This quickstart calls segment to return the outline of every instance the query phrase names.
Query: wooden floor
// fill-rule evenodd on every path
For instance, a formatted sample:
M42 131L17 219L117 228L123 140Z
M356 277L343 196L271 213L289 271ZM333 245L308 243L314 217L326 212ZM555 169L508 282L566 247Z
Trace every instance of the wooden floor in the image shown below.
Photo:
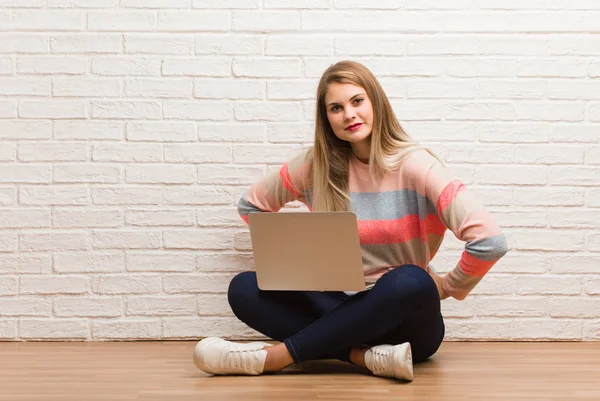
M292 367L278 374L253 377L209 376L196 369L191 359L194 342L138 342L134 343L0 343L0 400L162 400L166 401L201 400L440 400L448 401L483 400L557 400L600 400L600 343L445 343L431 360L415 366L415 380L410 383L370 376L358 367L333 361L312 362Z

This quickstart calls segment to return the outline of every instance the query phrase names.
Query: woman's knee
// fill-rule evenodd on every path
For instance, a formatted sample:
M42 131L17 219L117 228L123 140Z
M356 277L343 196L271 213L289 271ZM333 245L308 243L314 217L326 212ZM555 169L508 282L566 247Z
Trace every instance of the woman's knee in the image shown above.
M237 274L229 283L228 292L228 301L231 308L236 315L236 311L238 311L246 305L248 305L249 298L253 296L258 289L257 281L255 272L248 271Z
M392 270L381 277L376 283L376 287L388 293L390 297L402 299L411 298L417 300L426 301L428 300L439 301L439 294L436 284L426 270L416 265L403 265Z

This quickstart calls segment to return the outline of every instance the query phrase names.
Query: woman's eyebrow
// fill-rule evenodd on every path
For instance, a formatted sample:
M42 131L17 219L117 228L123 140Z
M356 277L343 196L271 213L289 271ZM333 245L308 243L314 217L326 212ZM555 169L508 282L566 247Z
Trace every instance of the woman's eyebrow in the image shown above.
M358 96L364 95L364 93L360 93L356 94L349 99L352 100ZM332 102L327 105L328 106L339 104L338 102Z

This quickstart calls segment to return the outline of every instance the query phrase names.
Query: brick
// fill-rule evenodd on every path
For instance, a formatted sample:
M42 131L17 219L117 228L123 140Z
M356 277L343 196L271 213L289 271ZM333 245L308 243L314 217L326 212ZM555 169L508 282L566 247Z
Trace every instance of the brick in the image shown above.
M26 232L19 235L19 248L21 252L40 251L72 251L89 250L91 246L91 241L89 233L79 232L61 232L39 233L32 233Z
M127 260L127 271L132 272L191 272L195 270L196 266L195 261L195 257L193 253L177 252L147 252L141 253L129 252Z
M54 182L57 183L114 183L118 182L121 175L121 170L119 166L113 165L107 165L88 163L70 163L68 164L55 164L54 169Z
M0 183L39 184L47 184L51 182L51 166L48 164L8 164L0 165Z
M12 24L16 31L26 30L79 31L83 29L83 13L79 11L69 10L49 10L45 9L35 10L30 10L21 9L12 11Z
M87 54L92 53L103 54L120 53L122 46L122 35L116 34L81 33L77 34L72 34L52 35L50 38L50 48L52 53L60 53L71 54L76 53ZM91 65L94 66L94 58Z
M19 317L23 316L34 317L47 317L51 316L52 310L52 302L48 299L38 298L12 297L10 298L0 298L0 316L7 317Z
M214 55L216 54L224 56L229 55L234 55L238 56L243 55L249 56L262 54L263 45L264 39L256 35L252 35L229 33L227 35L206 33L196 36L195 52L199 55Z
M182 35L183 36L172 35L146 35L125 35L125 53L134 54L154 54L177 55L193 55L195 52L195 41L193 37Z
M475 302L475 298L468 298L465 300L460 302L452 301L450 298L448 302L443 302L441 305L442 309L442 313L445 319L451 318L460 317L466 318L471 317L475 314L474 310Z
M89 152L89 145L85 143L50 142L32 142L30 143L20 143L18 149L18 155L19 161L32 162L41 162L46 161L50 162L65 161L87 161Z
M253 80L235 79L196 79L194 82L194 97L202 99L217 99L246 100L263 99L265 95L264 83Z
M174 210L128 210L125 214L125 221L127 226L146 226L150 227L171 226L194 226L194 214L193 210L180 210L176 209Z
M583 334L584 340L596 340L600 339L600 321L584 321Z
M163 288L166 293L226 293L230 282L233 277L233 274L200 274L196 275L184 275L168 276L163 279Z
M17 277L0 277L0 296L18 295L18 281Z
M516 117L517 120L548 121L569 121L574 122L579 121L583 121L585 113L585 105L561 102L521 102L515 105Z
M237 77L266 78L292 78L301 76L301 63L299 59L295 58L265 58L254 57L250 58L234 58L232 66L233 75Z
M165 76L193 76L216 77L229 77L231 74L231 63L229 59L221 58L179 59L167 59L163 61L162 68L162 74Z
M9 118L16 118L17 116L17 101L15 100L0 100L0 119Z
M52 212L52 225L56 228L91 228L98 227L105 228L122 226L123 221L122 213L120 210L81 208L65 208L59 209L55 208Z
M515 147L508 145L492 145L486 144L479 146L456 144L446 146L447 152L445 158L445 160L451 163L473 163L476 161L477 163L496 164L511 164L515 162Z
M50 210L36 209L27 208L27 210L13 209L4 209L0 210L0 228L5 229L45 228L51 227L51 219Z
M96 143L93 145L92 158L95 161L126 162L161 162L163 158L162 155L162 148L160 144L148 143L126 143L120 142L118 143L110 142L104 143Z
M249 270L252 265L252 256L248 254L238 253L220 253L202 252L197 257L197 265L198 271L205 272L224 272L228 271L239 272Z
M531 81L531 82L523 80L514 81L500 80L487 80L479 83L478 94L480 98L505 99L542 99L546 97L547 89L547 83L542 81Z
M158 249L161 245L161 233L157 231L145 230L97 230L93 232L93 243L94 249Z
M93 338L99 340L142 340L144 339L153 340L161 338L162 332L162 325L160 319L137 321L139 320L112 320L106 321L93 321L92 334Z
M178 11L159 11L158 28L161 31L190 31L225 32L230 30L230 13L227 11L209 11L205 10L199 11Z
M13 205L17 203L17 193L16 189L8 187L4 188L0 187L0 205L4 206L8 206Z
M25 339L68 339L72 340L77 339L87 339L89 335L89 329L86 319L71 319L51 320L47 319L43 320L26 320L24 319L19 322L19 337Z
M3 33L0 37L0 53L14 53L18 54L25 53L31 54L38 53L49 53L49 40L47 35L23 33Z
M93 252L59 253L54 253L54 271L58 273L116 273L124 271L125 263L125 256L121 253L117 253L99 252L95 251Z
M193 84L191 79L166 79L164 78L159 80L155 79L129 79L125 80L125 95L133 97L168 98L191 98L193 91Z
M141 294L160 293L162 290L162 281L160 276L156 275L141 275L113 276L104 275L92 278L92 291L98 294L107 295L115 295L119 294L123 295L134 294Z
M92 198L94 204L105 205L154 205L161 202L162 196L162 189L154 187L141 186L135 185L137 186L111 186L92 189Z
M582 286L582 281L580 277L574 276L531 276L524 275L515 277L515 287L517 295L577 295L581 294Z
M14 71L14 63L12 58L8 57L0 57L0 75L12 75Z
M582 328L583 322L563 319L559 320L539 319L541 320L529 320L517 321L509 326L513 333L512 335L514 340L560 340L562 339L577 340L582 338Z
M285 80L279 80L275 81L267 82L267 98L270 100L294 100L305 99L303 100L313 99L316 91L317 83L313 81Z
M164 118L171 119L201 120L216 121L225 121L233 119L233 105L228 101L209 100L191 101L169 101L164 101Z
M73 121L63 120L54 122L54 139L61 140L95 140L99 141L106 140L120 140L124 138L124 133L123 124L119 122L91 121Z
M55 97L119 97L121 94L121 84L118 79L94 78L56 78L52 80L52 95Z
M575 230L559 230L537 229L531 229L526 232L522 231L512 230L511 234L516 242L515 247L519 250L556 251L579 251L584 249L584 234Z
M0 274L17 274L21 275L28 274L49 274L52 268L52 255L44 255L26 254L22 253L17 255L0 255Z
M51 275L49 276L20 276L20 294L54 295L55 294L81 294L89 292L89 277L73 276L57 276Z
M233 245L233 239L234 235L233 231L225 229L208 229L180 230L173 230L165 231L163 235L164 247L168 249L209 250L215 250L230 249Z
M118 0L48 0L45 6L52 8L107 8L116 7L118 4Z
M586 239L587 247L588 250L594 252L600 252L600 235L598 234L589 234L591 235L587 235Z
M477 183L489 185L543 185L547 183L548 169L546 166L540 166L522 165L518 166L510 165L494 166L482 165L477 167L475 174L475 178Z
M126 168L126 182L130 183L149 184L190 184L196 182L196 170L193 166L179 165L128 165Z
M265 142L267 137L265 124L261 123L246 122L232 123L216 123L202 122L198 124L198 139L201 141L224 142Z
M233 31L258 32L265 32L296 31L300 30L300 25L301 17L299 12L293 11L233 11L232 16L232 21L231 25Z
M66 185L38 186L31 186L21 185L19 189L19 203L25 205L38 206L42 205L47 206L64 206L85 205L89 204L89 191L87 187L76 185L72 186Z
M189 8L192 0L121 0L120 7L127 8L146 8L153 9L176 8Z
M302 11L302 31L349 31L354 33L352 27L361 26L361 32L368 32L377 31L414 33L439 32L442 30L446 18L442 18L441 15L429 15L426 13L408 13L401 11L386 11L380 10L367 12L360 10L347 11L343 10L333 11Z
M310 123L269 123L267 126L268 140L272 143L303 143L310 142L314 137L314 124Z
M520 297L516 298L506 297L478 297L476 309L477 316L492 317L540 317L547 316L550 308L551 299L540 297Z
M576 228L580 229L591 228L600 228L600 210L587 210L565 209L554 209L548 212L549 218L549 223L550 227L559 228Z
M598 265L600 261L600 255L570 255L568 256L555 256L549 259L548 264L550 273L555 274L593 274L598 272Z
M121 298L117 297L92 298L88 297L55 297L54 302L53 311L55 316L60 317L117 317L122 315L122 303Z
M91 112L92 118L119 119L157 119L161 118L161 105L159 102L151 101L91 101Z
M161 72L161 59L138 57L100 57L92 59L91 69L94 74L105 76L159 76Z
M515 147L515 156L519 163L542 164L582 164L584 160L584 148L580 147L559 145L554 146L550 145L519 145Z
M296 145L273 145L267 146L255 145L233 146L233 155L235 163L263 163L282 164L284 163L301 152L301 148Z
M566 185L589 186L596 186L600 185L600 175L598 175L597 167L587 166L550 166L549 171L549 178L548 183L552 185Z
M331 0L304 0L300 2L293 0L264 0L264 8L271 9L329 9L331 6Z
M158 18L155 12L151 11L114 11L91 11L87 13L87 29L90 31L112 31L116 32L149 31L157 30Z
M585 284L586 292L590 295L600 295L600 278L595 278L588 280ZM596 273L598 272L593 272Z
M209 9L259 9L262 2L259 0L232 0L225 2L218 0L192 0L192 8Z
M446 104L444 112L445 117L450 120L498 120L507 121L514 120L516 115L515 105L507 103L494 102L480 103L464 103L452 102Z
M235 207L228 206L224 208L208 207L197 208L197 224L201 227L234 227L245 226L245 222L240 217Z
M19 74L33 74L38 75L53 74L76 75L84 75L87 71L87 61L85 58L77 57L71 57L67 56L59 57L54 56L50 57L42 56L22 56L17 58L16 69Z
M88 116L86 102L78 100L20 100L18 109L20 118L45 119L83 119Z
M238 102L235 106L235 118L240 121L253 121L262 120L279 122L280 121L299 121L302 119L301 106L298 102L262 102Z
M593 318L598 316L597 311L600 310L600 299L588 297L554 297L549 300L550 304L550 317L571 318Z
M588 147L586 150L586 156L585 160L587 164L600 164L600 146L591 146L593 147Z
M233 313L227 301L227 297L223 294L200 294L197 298L198 313L202 316L219 316L232 317Z
M188 142L196 140L197 135L195 125L190 122L143 122L127 123L127 137L128 141L172 142Z
M584 31L582 20L584 14L574 13L530 12L510 12L496 11L492 13L481 12L473 13L451 13L444 19L443 28L445 32L478 33L505 33L509 32L522 33L547 33L580 32ZM532 25L531 21L536 18L540 19L539 24Z
M495 211L492 213L498 224L502 227L535 227L542 228L547 226L547 213L544 211L529 211L507 211L503 212Z
M172 205L232 205L233 194L231 189L226 187L202 186L191 187L185 186L180 187L170 187L164 194L164 203Z
M198 183L201 184L228 185L250 185L264 176L264 169L256 166L243 166L200 165L197 170L198 172Z
M18 252L18 237L16 232L9 232L7 233L0 233L0 252Z
M226 145L187 144L166 144L164 150L165 162L172 163L231 163L233 160L231 147Z
M600 88L600 85L591 81L589 85L585 85L586 81L578 82L571 82L574 80L555 80L548 83L547 95L549 99L568 100L599 100L600 98L597 92Z
M0 78L0 95L17 96L48 96L50 93L50 82L48 79L30 78L24 78L22 77L17 79L11 78Z
M585 192L583 189L572 187L559 188L545 187L533 187L531 188L519 188L514 194L514 204L520 206L580 206L584 205L585 199Z
M196 314L197 309L195 296L158 296L154 297L144 296L128 296L126 299L126 312L127 316L183 316Z
M9 320L0 320L0 339L5 340L11 340L17 338L17 333L18 321L16 320L13 321Z
M3 143L5 144L0 144L0 161L5 162L14 162L16 161L17 151L17 144L15 143Z
M268 56L331 56L334 52L334 41L327 36L319 35L287 36L271 35L266 38L265 55Z

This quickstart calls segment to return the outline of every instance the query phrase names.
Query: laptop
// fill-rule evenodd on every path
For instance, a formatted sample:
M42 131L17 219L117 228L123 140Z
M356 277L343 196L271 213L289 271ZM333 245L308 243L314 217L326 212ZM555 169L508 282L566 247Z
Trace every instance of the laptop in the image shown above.
M352 212L261 212L249 213L248 218L258 284L260 290L352 291L362 291L366 289L356 215Z

